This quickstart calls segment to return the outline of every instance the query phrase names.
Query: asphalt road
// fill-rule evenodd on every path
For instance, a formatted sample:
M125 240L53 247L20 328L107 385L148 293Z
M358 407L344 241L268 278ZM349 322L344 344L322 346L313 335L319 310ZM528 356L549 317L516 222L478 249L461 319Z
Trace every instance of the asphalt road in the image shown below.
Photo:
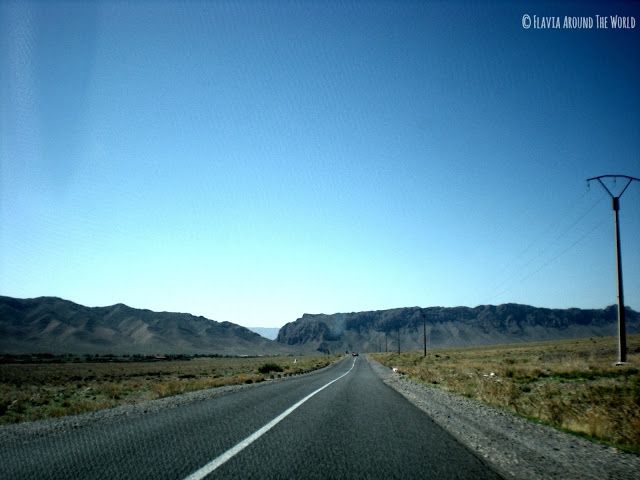
M252 443L218 467L205 478L235 479L422 478L446 479L453 478L494 479L500 477L415 407L379 379L362 356L355 361L350 357L333 366L313 374L276 382L270 382L215 398L139 416L118 418L70 430L16 440L0 441L0 479L66 479L71 478L130 479L185 479L246 439L303 399L339 377L344 376L312 396Z

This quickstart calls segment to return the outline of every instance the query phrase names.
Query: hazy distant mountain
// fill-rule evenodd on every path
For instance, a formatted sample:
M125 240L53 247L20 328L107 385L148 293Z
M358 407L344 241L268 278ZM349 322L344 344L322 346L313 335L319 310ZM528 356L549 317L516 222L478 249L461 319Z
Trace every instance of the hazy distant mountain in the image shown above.
M249 331L250 330L266 338L271 340L275 340L276 339L280 329L279 328L257 327L249 327Z
M277 342L303 348L307 351L386 351L396 351L398 347L398 333L402 350L423 348L423 321L426 321L427 345L433 347L477 345L598 336L616 335L617 322L616 307L597 310L539 308L515 304L505 304L497 306L460 307L450 308L437 307L425 308L416 307L354 313L322 314L308 314L282 327L277 338ZM640 332L640 314L630 309L626 309L627 333Z
M0 296L0 353L55 353L172 354L176 353L246 355L288 353L291 348L267 339L243 327L227 322L218 322L184 313L155 312L148 310L135 309L122 304L105 307L89 308L60 298L46 297L31 299L22 299Z

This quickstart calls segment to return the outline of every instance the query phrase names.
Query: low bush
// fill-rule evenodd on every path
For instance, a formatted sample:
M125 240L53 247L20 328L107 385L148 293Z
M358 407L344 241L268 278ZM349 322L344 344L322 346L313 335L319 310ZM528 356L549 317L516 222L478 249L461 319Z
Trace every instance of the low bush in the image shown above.
M258 372L262 374L267 374L271 372L282 372L283 368L279 365L275 363L265 363L265 364L261 366L258 368Z

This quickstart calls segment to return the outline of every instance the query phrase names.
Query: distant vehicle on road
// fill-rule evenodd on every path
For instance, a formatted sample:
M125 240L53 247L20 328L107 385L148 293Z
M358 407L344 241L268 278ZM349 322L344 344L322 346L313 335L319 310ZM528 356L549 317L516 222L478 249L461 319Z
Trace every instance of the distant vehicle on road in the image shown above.
M359 353L358 352L354 352L353 351L352 356L356 357L354 356L359 356Z

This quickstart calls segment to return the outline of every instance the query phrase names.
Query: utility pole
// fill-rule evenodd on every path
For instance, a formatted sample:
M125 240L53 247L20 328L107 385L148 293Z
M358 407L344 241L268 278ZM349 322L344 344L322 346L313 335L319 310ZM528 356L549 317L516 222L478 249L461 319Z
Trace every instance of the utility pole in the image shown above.
M388 353L388 332L385 331L385 353Z
M424 357L426 357L427 353L427 349L426 338L427 340L426 333L426 317L424 313L423 314L423 337L424 353Z
M617 313L618 321L618 360L617 364L622 364L626 362L626 335L623 284L620 241L619 218L620 198L633 181L640 181L640 179L624 175L601 175L603 176L594 177L587 179L587 183L596 179L612 198L612 205L614 213L614 226L616 254L617 279L618 301ZM616 197L601 179L605 178L613 178L615 182L620 177L628 181L620 193Z
M400 327L398 327L397 334L398 350L398 354L402 353L401 352L400 343Z

